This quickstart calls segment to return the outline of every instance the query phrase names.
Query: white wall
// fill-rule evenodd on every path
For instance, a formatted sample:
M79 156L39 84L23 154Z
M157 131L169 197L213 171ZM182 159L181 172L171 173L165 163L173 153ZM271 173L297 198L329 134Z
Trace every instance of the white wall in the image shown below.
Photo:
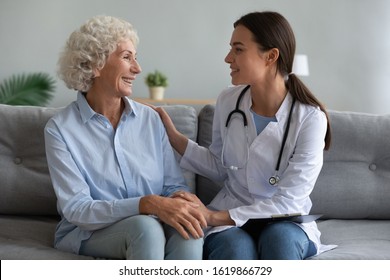
M70 33L91 17L98 14L118 16L131 22L137 29L140 37L139 54L138 58L144 73L139 75L134 88L134 96L147 97L147 88L142 80L147 72L157 69L164 71L169 77L170 86L165 93L168 98L215 98L223 88L230 83L228 67L223 60L229 48L229 43L233 22L244 13L256 10L274 10L282 13L290 22L295 32L297 43L297 52L309 55L310 76L303 79L309 87L329 109L356 111L372 113L390 113L390 15L390 1L382 0L232 0L92 0L0 0L0 81L14 74L40 71L47 72L57 79L56 94L50 106L64 106L76 98L74 92L66 88L56 76L56 64L59 53Z

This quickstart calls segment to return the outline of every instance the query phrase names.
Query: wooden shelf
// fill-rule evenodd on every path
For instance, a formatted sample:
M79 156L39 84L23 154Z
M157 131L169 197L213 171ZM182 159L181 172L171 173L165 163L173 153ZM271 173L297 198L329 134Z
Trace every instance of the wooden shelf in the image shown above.
M200 105L213 104L217 101L214 99L178 99L172 98L160 100L155 100L147 98L143 98L133 97L132 99L135 101L142 103L147 103L157 105L176 105L180 104L185 105Z

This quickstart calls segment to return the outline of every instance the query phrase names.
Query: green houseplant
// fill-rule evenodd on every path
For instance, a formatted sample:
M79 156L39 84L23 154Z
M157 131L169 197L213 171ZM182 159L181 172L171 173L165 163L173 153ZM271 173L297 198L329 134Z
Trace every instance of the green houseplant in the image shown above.
M47 74L43 73L34 73L30 74L24 74L14 75L9 78L4 80L0 85L0 104L15 105L20 105L43 106L47 105L53 96L52 92L54 91L55 87L55 80Z
M161 72L157 70L153 71L155 72L149 72L145 78L145 82L146 84L149 88L150 98L156 100L162 100L164 96L164 93L165 89L168 85L168 81L167 76L166 76Z

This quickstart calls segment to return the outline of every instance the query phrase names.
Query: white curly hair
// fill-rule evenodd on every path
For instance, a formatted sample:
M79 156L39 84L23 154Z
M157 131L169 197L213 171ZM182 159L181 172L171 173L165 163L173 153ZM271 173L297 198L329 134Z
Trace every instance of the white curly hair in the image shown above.
M77 30L72 33L66 43L65 47L58 60L58 77L63 80L68 88L83 92L87 92L90 88L93 82L94 76L94 70L103 68L109 55L115 51L119 43L126 40L131 40L135 47L138 45L139 39L136 31L130 23L121 19L109 16L95 16L89 20Z

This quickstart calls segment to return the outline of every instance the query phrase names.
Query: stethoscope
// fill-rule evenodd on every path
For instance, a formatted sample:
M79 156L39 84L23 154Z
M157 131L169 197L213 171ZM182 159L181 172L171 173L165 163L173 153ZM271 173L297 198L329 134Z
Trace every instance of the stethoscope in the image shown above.
M269 184L273 186L277 184L281 178L278 176L281 160L288 135L290 127L291 119L292 114L295 102L295 98L294 98L290 108L287 124L284 133L280 150L277 163L275 169L275 174L269 178ZM235 109L230 112L227 118L225 126L227 130L230 121L233 115L237 113L241 115L243 120L244 127L247 127L248 123L245 113L241 110L239 108L242 99L244 95L249 88L251 86L247 85L241 92L236 102L236 104Z

